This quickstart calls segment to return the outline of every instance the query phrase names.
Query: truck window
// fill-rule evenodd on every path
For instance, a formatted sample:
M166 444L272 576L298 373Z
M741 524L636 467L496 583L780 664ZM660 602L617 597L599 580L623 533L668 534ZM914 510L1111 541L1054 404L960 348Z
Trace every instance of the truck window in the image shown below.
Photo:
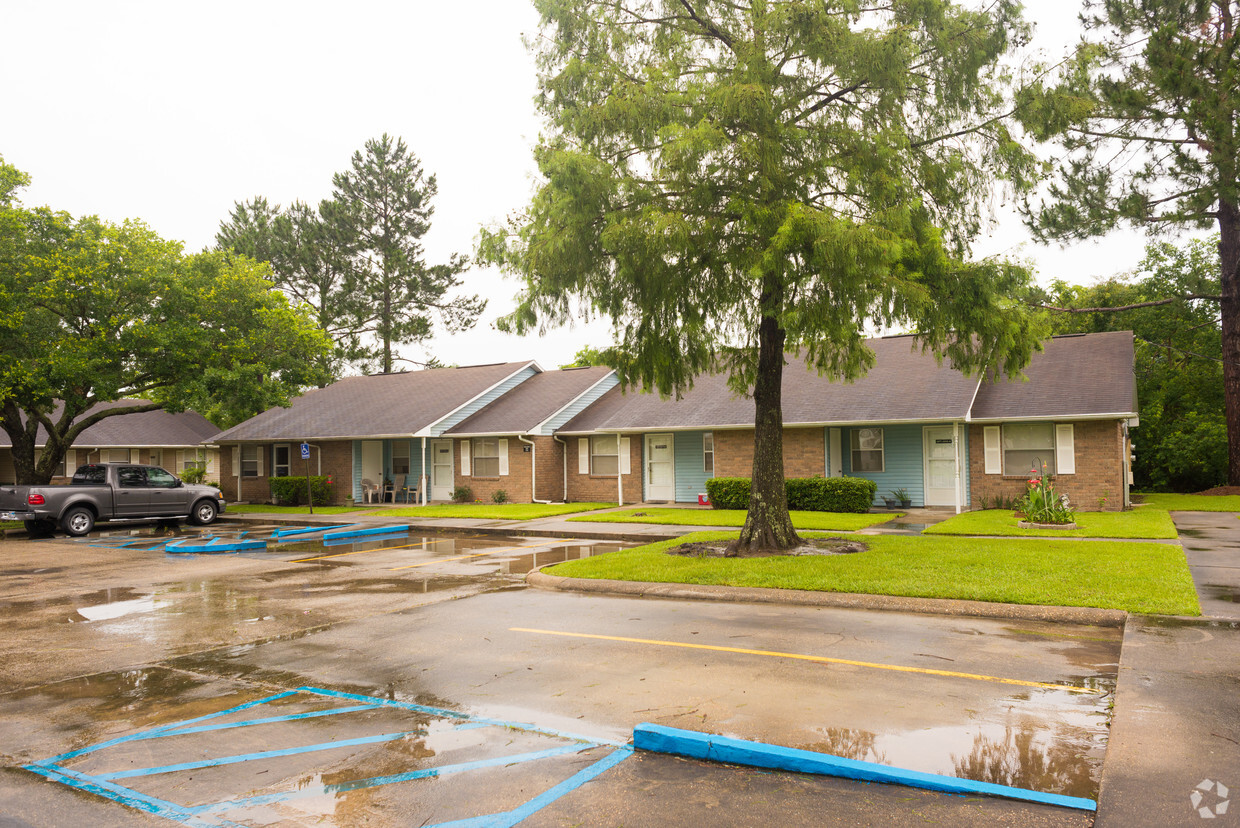
M148 487L161 488L175 488L179 481L175 476L163 469L159 468L148 468L147 473Z
M78 468L75 472L71 482L74 485L103 485L107 483L106 474L106 467L94 465L86 465Z
M128 466L129 467L120 467L117 472L119 486L123 488L133 488L146 487L147 483L147 477L145 468Z

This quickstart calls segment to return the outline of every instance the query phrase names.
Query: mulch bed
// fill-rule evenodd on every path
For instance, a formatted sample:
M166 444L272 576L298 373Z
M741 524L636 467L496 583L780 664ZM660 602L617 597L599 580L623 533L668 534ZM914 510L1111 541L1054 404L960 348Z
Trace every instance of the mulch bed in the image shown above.
M728 555L728 541L702 542L690 542L667 549L668 554L696 557L741 557L745 558L758 557L850 554L868 550L868 545L857 541L840 538L821 538L807 541L801 546L777 552L744 552L740 554Z
M1227 496L1240 495L1240 486L1222 486L1195 493L1199 495L1216 496Z

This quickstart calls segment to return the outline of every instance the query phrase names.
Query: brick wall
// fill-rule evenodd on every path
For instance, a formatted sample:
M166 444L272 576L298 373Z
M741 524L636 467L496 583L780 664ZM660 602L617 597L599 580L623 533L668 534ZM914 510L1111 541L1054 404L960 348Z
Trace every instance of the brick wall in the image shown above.
M1121 420L1075 422L1073 430L1075 473L1058 475L1053 479L1057 490L1068 495L1073 508L1082 511L1119 510L1123 508L1125 480L1123 470L1123 455L1124 447ZM984 426L975 424L969 426L971 497L970 508L981 508L981 498L993 501L1000 497L1011 499L1021 498L1027 487L1028 475L1009 476L985 474Z
M825 475L825 457L824 428L785 428L783 432L783 449L785 478L821 476ZM715 475L721 477L748 477L752 476L754 430L714 431L715 451Z
M342 505L351 493L353 468L352 440L317 442L311 445L310 474L331 476L333 480L333 490L332 505ZM219 458L220 487L227 501L246 501L254 503L267 503L271 502L270 481L272 453L271 444L263 444L260 448L263 454L262 473L259 477L241 477L241 490L237 491L238 480L233 464L233 445L221 446ZM295 476L303 476L305 472L305 462L300 460L299 444L292 443L291 473ZM318 452L322 454L320 471Z
M617 502L619 482L616 475L599 476L579 473L579 437L572 436L564 438L567 444L568 480L568 501L573 502ZM621 436L629 438L630 473L622 476L624 503L638 503L643 497L642 474L642 434L627 434Z

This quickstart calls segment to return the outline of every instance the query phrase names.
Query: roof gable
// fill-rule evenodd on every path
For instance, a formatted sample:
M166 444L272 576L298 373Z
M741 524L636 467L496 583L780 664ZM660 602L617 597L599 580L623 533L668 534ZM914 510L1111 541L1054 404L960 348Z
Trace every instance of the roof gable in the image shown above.
M519 434L552 433L553 428L543 428L548 421L566 421L616 383L613 370L605 367L597 366L543 372L516 387L447 431L454 435Z
M218 435L217 442L398 437L422 434L432 436L449 427L443 421L498 387L511 387L542 370L533 361L452 368L430 369L405 373L347 377L325 388L311 391L294 400L288 408L273 408Z

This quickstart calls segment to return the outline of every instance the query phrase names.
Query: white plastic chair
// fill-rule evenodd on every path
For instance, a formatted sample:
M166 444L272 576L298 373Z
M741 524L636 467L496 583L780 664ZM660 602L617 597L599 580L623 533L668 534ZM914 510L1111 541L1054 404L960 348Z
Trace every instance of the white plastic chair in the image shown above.
M361 480L364 502L369 503L376 502L379 494L379 486L370 479L364 478Z

